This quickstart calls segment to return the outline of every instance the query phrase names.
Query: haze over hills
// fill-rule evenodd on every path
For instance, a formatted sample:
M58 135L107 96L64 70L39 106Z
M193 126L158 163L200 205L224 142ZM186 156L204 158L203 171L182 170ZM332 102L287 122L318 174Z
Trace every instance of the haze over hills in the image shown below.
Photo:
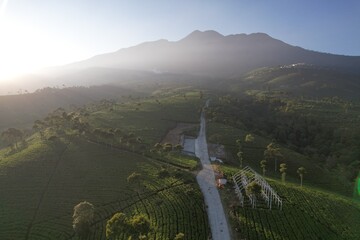
M30 76L20 82L18 95L0 96L0 190L5 193L0 198L0 239L106 239L132 239L144 236L148 239L216 239L227 240L231 237L215 237L217 232L229 232L224 227L229 221L234 239L357 239L360 234L359 223L360 205L349 197L360 198L359 157L360 81L359 58L319 53L292 46L261 33L224 36L214 31L196 31L176 42L161 40L97 56L87 60L47 70L40 77ZM221 164L201 165L207 169L214 167L216 178L203 180L210 184L200 190L201 184L200 163L207 162L211 155L221 159ZM86 217L86 230L77 231L78 201L86 201L96 213ZM219 223L205 216L219 216L214 209L218 208L230 214ZM267 177L259 186L256 173L244 172L247 165ZM219 201L208 200L204 192L217 193L217 187L221 188ZM180 150L187 145L201 158L183 155ZM227 184L219 186L214 179L234 177ZM274 195L277 199L277 209L270 210ZM233 185L236 181L241 170L241 186ZM138 230L137 218L145 230ZM118 216L122 225L114 227ZM214 232L214 225L221 226ZM41 87L32 94L28 92ZM184 143L188 136L190 143Z
M219 79L237 78L250 71L262 67L269 67L299 63L303 63L345 71L351 73L360 74L360 56L344 56L312 51L290 45L271 37L264 33L240 34L224 36L214 31L206 31L202 32L197 30L180 40L174 42L163 40L142 43L136 46L119 50L115 52L99 55L86 60L47 70L40 76L24 77L18 80L21 84L11 87L34 90L40 87L66 84L70 86L87 85L97 85L107 83L119 83L144 80L151 74L151 78L158 78L160 74L168 73L176 75L178 80L180 75L195 76L202 76ZM7 87L3 87L1 94L7 93L3 90Z
M304 63L322 66L326 66L355 72L359 72L360 61L360 57L355 57L335 55L311 51L289 45L279 40L277 40L263 33L243 34L224 36L214 31L194 31L186 37L176 42L170 42L166 40L144 43L137 46L125 49L112 53L100 55L84 61L68 65L67 68L76 68L105 67L162 72L183 73L195 75L201 75L224 78L238 76L256 68L270 66L285 65L295 63Z

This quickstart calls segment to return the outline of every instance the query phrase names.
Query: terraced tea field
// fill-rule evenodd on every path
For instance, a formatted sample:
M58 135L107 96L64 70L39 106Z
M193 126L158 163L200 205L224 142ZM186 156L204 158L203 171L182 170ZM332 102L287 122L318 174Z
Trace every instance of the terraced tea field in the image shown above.
M345 197L331 193L324 192L314 188L305 187L301 188L297 185L289 183L285 185L279 181L271 179L267 180L283 200L283 210L275 208L270 210L260 205L255 209L251 208L251 204L245 204L245 207L240 207L238 199L234 198L232 193L233 189L222 191L223 197L227 203L230 219L238 238L247 239L350 239L357 239L360 234L360 230L358 227L360 223L360 204L357 203ZM226 174L230 175L237 171L235 168L222 168Z
M192 92L186 92L184 93L179 93L168 96L165 93L156 95L150 98L142 99L134 99L124 102L114 104L108 107L101 106L97 108L89 110L90 114L88 118L89 123L92 125L103 128L118 128L127 132L131 132L142 138L144 143L152 146L163 139L169 130L175 127L178 122L192 123L199 124L199 119L200 111L204 101Z
M0 239L37 239L75 239L72 228L72 219L73 207L78 203L85 200L95 204L96 215L92 230L92 239L106 239L104 230L106 222L113 214L119 211L131 214L139 212L146 214L155 230L153 234L154 239L164 239L173 238L178 232L182 232L192 239L206 239L209 233L206 215L201 194L197 186L191 182L192 176L186 178L178 177L159 178L157 174L162 165L161 163L130 152L121 151L86 142L80 139L75 139L71 142L35 142L22 152L7 157L2 154L0 164L0 187L1 191L0 202ZM142 174L143 180L137 185L130 185L126 179L134 170ZM188 172L166 165L166 169L173 175L186 176ZM21 159L25 155L27 159ZM182 179L191 179L186 181Z

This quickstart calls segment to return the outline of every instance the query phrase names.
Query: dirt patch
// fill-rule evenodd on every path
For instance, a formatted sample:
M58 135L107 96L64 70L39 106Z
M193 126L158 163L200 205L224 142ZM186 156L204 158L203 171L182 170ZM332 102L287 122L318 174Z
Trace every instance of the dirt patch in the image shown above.
M173 145L182 144L182 135L184 131L188 130L197 126L198 126L198 124L182 123L177 123L176 127L168 132L167 134L161 142L161 144L167 143L171 143Z

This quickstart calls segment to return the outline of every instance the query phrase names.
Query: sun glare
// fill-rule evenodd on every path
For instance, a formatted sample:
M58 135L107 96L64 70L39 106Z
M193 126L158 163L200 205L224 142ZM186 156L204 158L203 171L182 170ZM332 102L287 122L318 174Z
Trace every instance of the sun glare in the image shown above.
M22 26L12 21L9 21L3 17L0 27L0 64L1 68L0 73L0 79L4 80L29 71L33 70L38 67L40 58L43 53L39 48L39 42L36 38L41 37L38 32L30 26Z
M1 68L0 73L0 79L4 79L9 78L29 72L33 71L38 68L44 65L43 59L47 57L51 57L49 54L49 49L51 40L49 39L34 27L30 26L21 25L13 21L9 21L4 19L0 27L0 64Z
M11 79L22 74L35 72L40 69L45 67L64 64L70 62L74 57L71 53L79 54L82 49L77 46L73 46L67 43L66 38L62 39L56 38L49 33L28 24L11 19L3 15L0 19L0 82L13 81Z

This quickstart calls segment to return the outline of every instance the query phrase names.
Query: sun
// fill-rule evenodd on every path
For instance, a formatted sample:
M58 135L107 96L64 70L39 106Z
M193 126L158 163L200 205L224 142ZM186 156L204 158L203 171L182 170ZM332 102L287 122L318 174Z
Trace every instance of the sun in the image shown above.
M80 47L73 44L67 39L46 31L42 29L38 26L34 26L28 23L4 16L0 20L0 82L15 81L14 77L29 73L37 72L39 70L46 67L61 65L71 62L83 55L85 55Z
M46 42L50 41L42 33L32 26L21 24L15 21L12 21L8 19L2 18L3 21L0 24L0 79L4 79L9 78L29 72L33 71L39 68L44 64L44 59L48 58L49 44Z
M8 21L4 18L1 18L2 22L0 24L0 67L1 65L0 74L0 79L4 79L16 76L32 70L38 65L40 58L41 52L37 53L35 52L36 44L36 38L34 37L34 33L31 28L28 27L26 28L12 21Z
M7 0L2 0L0 7L0 83L22 74L33 71L43 65L43 60L48 51L47 42L48 39L44 38L44 35L34 27L30 25L11 18L6 15L6 8L9 1Z

